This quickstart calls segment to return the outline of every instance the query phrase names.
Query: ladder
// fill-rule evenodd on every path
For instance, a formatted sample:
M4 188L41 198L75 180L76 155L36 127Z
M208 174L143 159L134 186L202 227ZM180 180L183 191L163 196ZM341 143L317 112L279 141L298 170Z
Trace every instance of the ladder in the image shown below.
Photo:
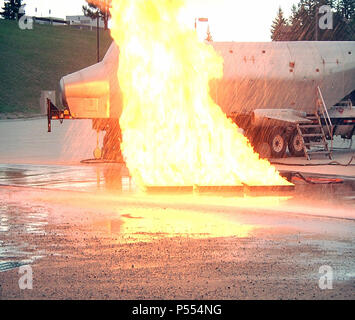
M296 126L298 133L301 138L303 145L303 149L305 156L307 160L311 160L312 155L318 155L322 154L327 156L332 160L333 133L333 126L322 95L320 88L318 86L318 94L319 98L317 101L317 106L314 114L307 115L307 119L312 121L298 122ZM331 139L332 143L330 149L328 144L327 139L326 133L322 124L322 119L324 119L327 130L328 135Z

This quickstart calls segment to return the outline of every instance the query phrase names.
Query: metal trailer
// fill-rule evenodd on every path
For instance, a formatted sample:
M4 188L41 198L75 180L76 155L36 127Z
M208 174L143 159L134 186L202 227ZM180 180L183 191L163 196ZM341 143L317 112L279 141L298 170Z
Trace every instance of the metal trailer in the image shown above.
M313 154L324 154L331 157L331 150L327 140L332 139L334 135L340 135L344 138L351 139L355 129L355 41L349 42L276 42L254 43L220 42L210 43L224 59L224 75L222 79L210 81L210 94L224 112L242 128L258 152L265 157L283 157L288 146L290 153L295 156L306 156L309 160ZM93 130L106 131L102 157L113 160L120 157L120 144L121 134L119 126L119 120L122 110L122 96L117 77L119 58L119 48L113 43L102 61L92 66L62 78L60 82L62 99L64 110L60 110L48 100L48 120L49 132L52 119L93 119Z

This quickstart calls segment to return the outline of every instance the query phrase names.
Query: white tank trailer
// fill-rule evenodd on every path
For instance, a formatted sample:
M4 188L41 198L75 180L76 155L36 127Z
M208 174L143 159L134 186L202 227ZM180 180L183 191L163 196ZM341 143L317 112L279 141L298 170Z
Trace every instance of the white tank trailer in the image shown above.
M284 156L287 146L292 155L310 157L311 152L331 155L327 141L337 134L350 140L355 132L355 42L274 42L256 43L214 42L209 44L224 58L224 79L210 81L210 94L226 114L242 128L256 149L262 156L276 158ZM120 144L121 134L119 126L119 120L122 110L122 95L117 78L119 55L119 48L113 43L101 62L82 70L64 77L60 81L61 93L64 110L59 110L48 100L48 124L50 132L52 119L93 119L93 129L106 132L103 148L102 158L116 161L120 156Z

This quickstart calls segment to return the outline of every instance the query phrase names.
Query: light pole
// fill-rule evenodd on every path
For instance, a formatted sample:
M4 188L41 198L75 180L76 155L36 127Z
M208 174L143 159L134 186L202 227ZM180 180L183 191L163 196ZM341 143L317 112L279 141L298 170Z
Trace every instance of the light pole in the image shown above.
M195 18L195 30L197 30L197 22L208 22L209 21L208 18Z

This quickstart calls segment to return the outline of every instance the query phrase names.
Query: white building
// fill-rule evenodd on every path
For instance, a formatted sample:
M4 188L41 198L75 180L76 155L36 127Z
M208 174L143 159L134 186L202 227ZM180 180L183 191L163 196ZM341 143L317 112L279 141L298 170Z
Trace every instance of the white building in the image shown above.
M78 15L76 16L66 16L66 20L69 24L69 25L82 27L91 28L91 29L97 27L97 19L92 19L89 17L82 15ZM99 23L99 28L104 28L104 21L101 17Z
M25 6L25 15L36 18L35 21L39 24L64 25L66 24L66 20L63 19L63 15L59 5L53 1L33 0L27 0Z
M62 17L61 11L57 8L59 7L53 4L54 1L32 0L27 2L25 9L26 13L27 16L44 17Z

